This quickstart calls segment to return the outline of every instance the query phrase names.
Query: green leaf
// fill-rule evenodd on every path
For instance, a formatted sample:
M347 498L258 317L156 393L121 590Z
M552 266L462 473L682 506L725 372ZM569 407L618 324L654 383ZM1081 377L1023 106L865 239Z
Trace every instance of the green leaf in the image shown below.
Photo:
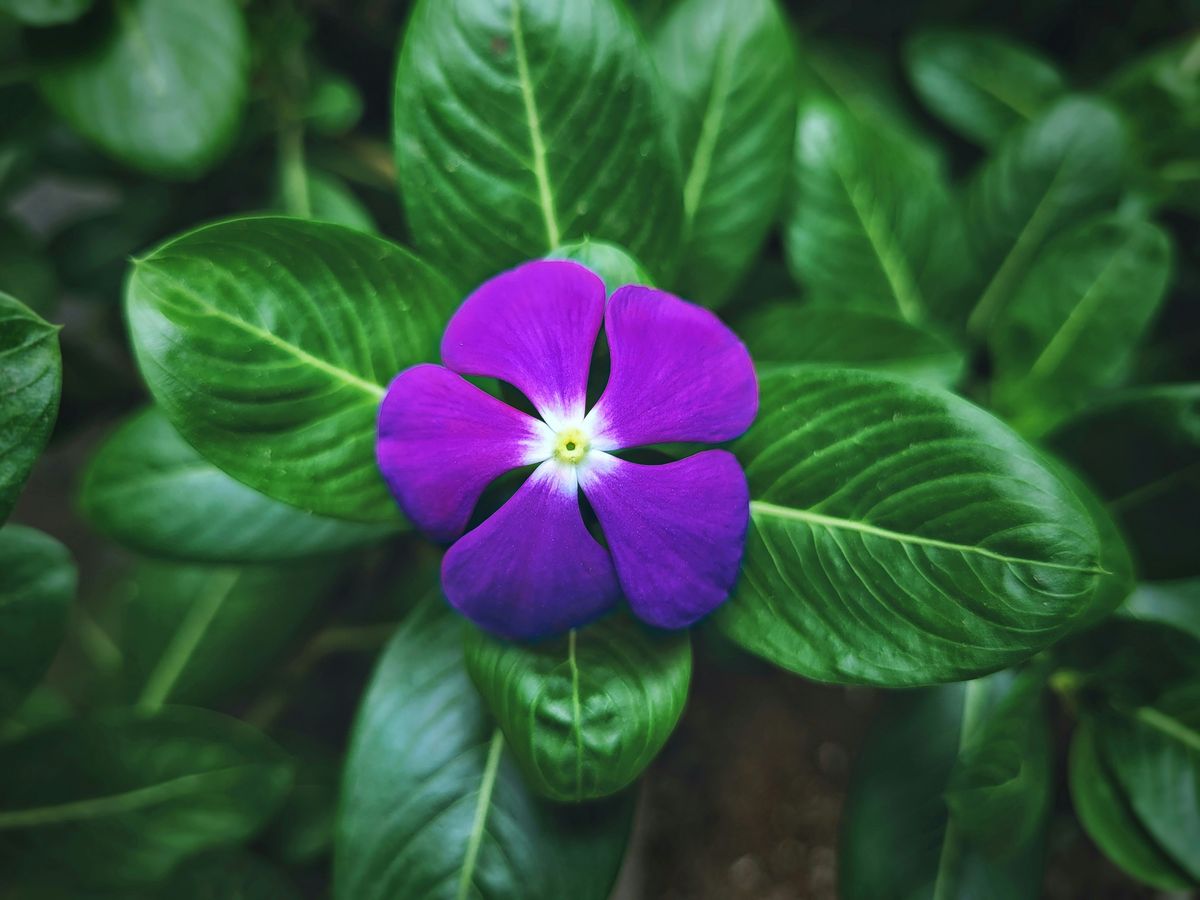
M152 710L166 703L209 704L256 680L294 639L337 572L324 565L292 565L286 568L190 566L143 562L126 587L126 598L122 611L120 643L124 656L124 678L130 699L143 709Z
M187 863L174 872L165 884L151 892L144 900L246 900L300 900L301 895L280 870L263 860L247 853L235 852L224 852L205 855Z
M1147 331L1165 295L1170 268L1170 239L1162 229L1150 223L1105 217L1079 226L1049 242L988 334L994 362L994 404L1024 431L1038 434L1081 404L1092 392L1112 382L1122 372L1132 352Z
M1077 728L1071 743L1069 770L1069 784L1075 811L1086 832L1108 858L1132 877L1163 890L1177 890L1189 888L1191 881L1155 842L1138 819L1096 746L1095 726L1085 718Z
M361 94L353 81L339 73L319 66L311 79L311 87L303 112L305 124L315 132L325 135L339 136L351 130L361 118L364 104Z
M678 282L671 285L680 295L712 306L724 301L756 255L777 215L789 167L797 94L795 52L785 19L775 0L684 0L658 28L653 43L655 60L671 104L674 126L684 163L684 247Z
M750 431L734 445L751 485L751 521L741 578L733 596L716 615L717 626L745 649L806 677L824 681L906 685L963 679L1016 663L1067 634L1103 600L1106 583L1119 577L1088 509L1070 485L1059 479L1036 452L990 415L955 396L874 373L818 367L764 373L760 380L760 414Z
M960 134L986 147L995 146L1011 130L1036 116L1065 90L1063 78L1052 63L1029 48L1001 36L982 32L931 29L918 34L905 43L904 56L909 78L917 94L930 110Z
M61 544L41 532L15 525L9 525L0 530L0 722L16 709L45 673L63 638L69 609L76 588L76 570L69 553Z
M1108 105L1087 97L1067 97L1006 137L976 173L968 193L966 210L967 226L982 290L966 318L971 333L983 336L1010 301L1047 239L1115 200L1125 159L1126 134L1122 122Z
M178 863L205 850L236 845L253 836L281 803L290 785L291 769L279 749L248 725L216 713L180 707L165 709L151 717L122 709L79 719L40 731L22 740L0 746L0 854L14 872L22 864L43 872L55 871L87 888L142 884L163 879Z
M1140 576L1149 579L1173 579L1200 574L1196 547L1200 545L1200 520L1195 513L1200 504L1200 383L1127 389L1089 407L1050 436L1051 447L1077 467L1108 504L1131 543Z
M686 632L656 633L624 616L614 616L552 641L526 645L496 639L473 627L466 630L466 667L490 710L498 721L531 789L553 800L578 802L611 795L631 784L659 752L682 715L691 675L691 646Z
M394 530L387 526L370 525L320 517L264 496L216 468L185 442L157 409L150 407L128 419L101 446L84 471L80 496L81 508L94 528L133 549L150 555L188 561L241 563L272 562L332 553L383 539Z
M961 379L966 367L965 352L937 331L908 323L892 313L863 308L831 306L784 301L773 304L736 324L736 329L749 348L758 371L801 363L824 364L890 372L917 382L952 388Z
M394 120L399 182L411 229L424 253L466 289L526 259L543 256L562 243L591 236L624 246L660 277L673 269L679 245L682 213L680 163L664 124L666 113L651 60L629 12L617 0L598 0L584 4L565 0L422 0L412 12L397 67Z
M1194 883L1200 884L1200 681L1178 686L1164 695L1152 706L1140 707L1124 715L1105 716L1099 720L1097 737L1101 752L1134 813L1156 843Z
M28 475L50 436L57 414L61 390L62 366L56 327L46 322L14 298L0 292L0 397L4 398L0 410L0 525L8 518Z
M959 216L936 159L905 134L876 122L860 122L847 109L825 99L811 99L802 105L796 138L793 187L784 238L788 261L797 279L823 301L867 305L895 312L914 323L945 303L944 298L960 282L965 255Z
M968 759L984 755L1008 756L1017 749L1005 744L1004 733L1009 728L1038 732L1040 744L1049 744L1048 728L1040 702L1004 704L1015 682L1006 672L988 679L890 695L881 716L874 723L855 770L845 808L839 859L839 895L847 900L1020 900L1039 895L1044 853L1045 816L1050 801L1048 780L1025 784L1030 805L1041 811L1030 832L1005 855L997 857L981 847L951 814L943 795ZM988 716L990 706L1014 721L992 724ZM999 832L1009 825L999 820L992 825ZM993 739L1001 743L995 751L987 748Z
M345 769L334 859L334 896L340 900L561 900L607 900L620 864L629 828L629 804L617 801L562 809L535 798L522 780L500 729L490 722L464 668L461 622L435 598L415 609L385 651L358 714Z
M1200 641L1200 578L1169 582L1147 583L1140 584L1121 609L1121 614L1138 620L1163 623L1178 629Z
M376 412L389 379L412 364L435 359L440 335L458 298L431 268L394 244L340 226L279 217L231 220L188 232L137 262L127 287L126 309L138 364L159 406L180 434L210 461L240 481L273 498L322 515L371 522L396 522L399 513L377 470L374 453Z
M7 13L26 25L37 26L47 26L63 24L75 20L91 7L93 0L0 0L0 13Z
M39 315L51 315L58 296L58 286L54 268L44 249L27 231L24 227L0 217L0 291L22 299Z
M310 214L308 218L340 225L371 234L378 234L379 230L372 216L366 207L342 180L333 175L310 169L305 172L307 196ZM285 213L287 207L281 186L272 202L272 208Z
M115 0L109 15L86 18L67 30L34 35L33 55L39 62L39 85L48 103L85 137L121 162L164 177L196 177L217 161L235 138L247 91L250 50L241 10L236 0Z
M572 260L588 268L603 280L609 295L621 286L629 284L654 285L652 278L642 265L625 250L613 244L585 239L584 241L563 245L548 254L548 258Z

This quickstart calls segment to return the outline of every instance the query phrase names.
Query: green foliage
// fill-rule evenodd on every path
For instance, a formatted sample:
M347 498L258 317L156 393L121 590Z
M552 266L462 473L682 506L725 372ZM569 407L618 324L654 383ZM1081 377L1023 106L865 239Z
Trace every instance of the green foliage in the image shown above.
M0 12L8 13L21 22L35 26L45 26L58 25L75 20L90 8L94 0L0 0Z
M471 677L500 726L532 789L553 800L578 802L610 795L629 785L653 759L673 730L683 710L691 674L691 645L686 633L654 633L627 617L611 617L556 640L527 646L498 640L470 627L466 635L466 664Z

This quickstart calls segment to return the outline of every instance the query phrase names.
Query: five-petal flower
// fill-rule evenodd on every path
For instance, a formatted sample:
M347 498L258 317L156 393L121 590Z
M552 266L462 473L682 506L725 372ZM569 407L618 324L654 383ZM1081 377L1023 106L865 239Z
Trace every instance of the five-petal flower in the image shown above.
M732 453L709 449L670 463L646 466L614 455L621 450L655 444L729 441L744 432L756 415L758 399L754 369L745 347L713 313L661 291L629 284L607 299L602 281L585 267L567 261L537 261L499 275L478 288L450 319L441 347L444 366L424 364L403 371L392 381L380 410L377 455L381 471L407 516L432 538L454 542L443 559L442 585L449 602L478 625L508 638L533 638L579 626L609 609L624 595L636 615L654 626L673 628L688 626L720 604L732 588L742 556L749 509L746 478ZM503 473L528 465L537 466L517 492L492 515L463 536L482 491ZM589 369L602 322L611 356L609 381L592 410L585 409ZM485 376L505 381L526 395L541 418L521 412L470 383L462 376ZM579 505L580 489L595 512L607 549L587 530Z

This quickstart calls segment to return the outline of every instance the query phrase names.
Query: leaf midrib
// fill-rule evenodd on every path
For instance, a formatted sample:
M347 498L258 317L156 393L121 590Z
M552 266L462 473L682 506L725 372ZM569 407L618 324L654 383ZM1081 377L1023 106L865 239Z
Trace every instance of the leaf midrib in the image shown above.
M683 196L685 219L685 229L689 234L693 225L703 191L710 174L715 151L728 102L731 73L731 40L725 35L718 48L716 65L711 83L698 137L684 185Z
M533 158L533 173L538 187L539 203L542 214L548 242L547 250L552 250L558 246L561 240L561 234L554 205L554 199L550 184L545 147L536 100L530 75L520 12L520 0L511 0L511 25L516 63Z
M481 781L480 789L470 834L460 873L456 895L456 900L465 900L469 897L488 816L491 806L499 764L504 745L504 738L500 728L496 727L493 732Z
M769 517L798 521L827 528L854 531L897 542L948 550L968 554L972 554L1008 564L1022 564L1069 572L1097 575L1109 575L1113 573L1097 566L1078 566L1006 555L977 546L961 544L889 530L863 522L825 515L808 510L783 506L760 500L751 500L751 516Z
M1195 751L1200 752L1200 732L1190 728L1182 723L1177 719L1151 707L1139 707L1134 714L1135 718L1140 722Z

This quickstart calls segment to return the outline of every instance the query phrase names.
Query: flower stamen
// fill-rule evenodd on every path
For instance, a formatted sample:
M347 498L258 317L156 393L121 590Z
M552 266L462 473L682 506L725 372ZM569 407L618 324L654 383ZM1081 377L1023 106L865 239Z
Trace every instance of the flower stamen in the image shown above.
M554 450L554 457L561 462L574 465L578 465L586 456L590 447L590 442L586 433L577 427L568 427L557 434Z

